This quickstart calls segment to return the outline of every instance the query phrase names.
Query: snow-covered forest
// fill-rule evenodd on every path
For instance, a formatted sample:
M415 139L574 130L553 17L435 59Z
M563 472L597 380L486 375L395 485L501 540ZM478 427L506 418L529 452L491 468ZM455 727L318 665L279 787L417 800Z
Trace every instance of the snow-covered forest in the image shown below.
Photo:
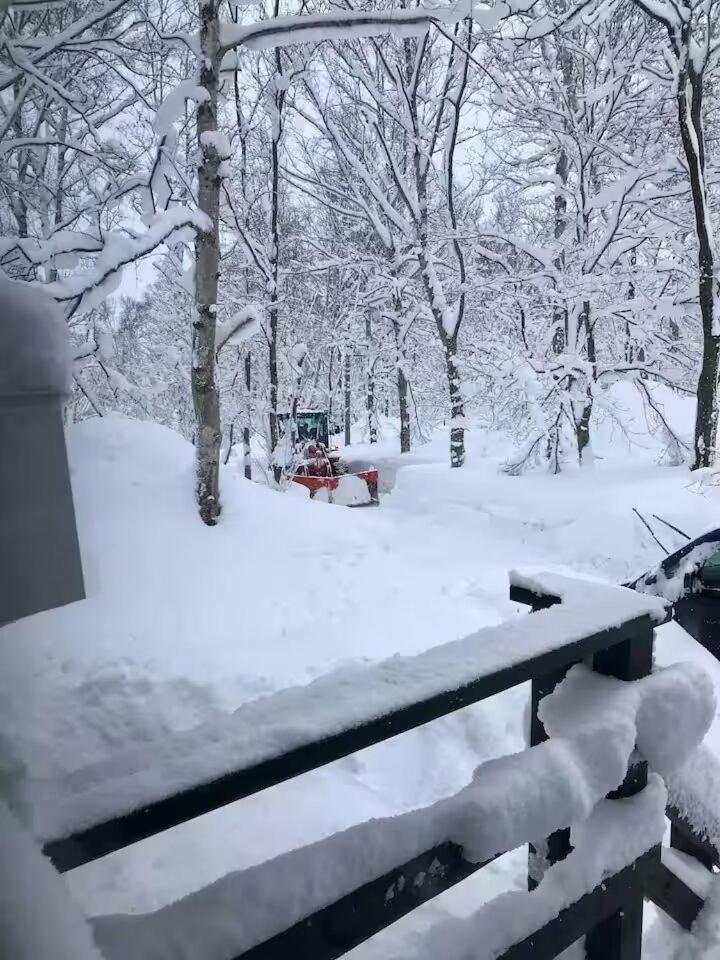
M717 454L720 360L720 0L0 0L0 960L240 960L241 956L374 960L713 960L720 957L720 476ZM311 950L273 945L360 892L347 929L335 918Z
M198 451L197 496L207 523L217 514L217 462L250 451L266 474L278 474L278 414L297 407L328 410L334 428L363 419L371 443L390 420L406 452L439 424L450 424L450 463L462 467L468 424L508 430L515 442L506 469L559 471L592 460L594 408L612 413L612 388L620 379L634 383L652 428L664 435L670 460L708 467L714 459L718 352L717 179L719 152L720 16L716 0L513 3L462 7L279 5L116 0L91 4L19 2L4 11L0 27L3 173L0 206L0 265L10 276L42 284L63 306L75 345L72 421L114 410L167 425L194 442ZM693 438L677 435L657 399L657 385L699 400Z

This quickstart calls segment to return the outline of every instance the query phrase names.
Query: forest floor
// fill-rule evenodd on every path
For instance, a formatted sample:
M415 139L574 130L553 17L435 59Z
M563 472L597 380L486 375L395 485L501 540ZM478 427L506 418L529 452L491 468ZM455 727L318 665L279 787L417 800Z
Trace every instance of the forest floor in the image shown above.
M655 564L663 554L631 509L658 514L694 536L717 523L720 494L712 485L700 489L685 468L659 465L663 444L640 429L631 437L608 422L597 431L596 467L555 476L535 474L512 478L500 470L510 446L496 434L469 433L468 465L458 472L446 467L447 436L442 431L400 463L393 437L373 448L387 491L378 509L353 510L308 501L297 487L283 495L242 479L231 462L223 476L223 515L217 529L202 527L192 503L193 450L181 437L157 425L111 417L83 422L70 430L71 466L88 599L4 628L0 645L0 724L7 748L33 777L51 775L106 756L114 749L206 721L249 700L346 665L424 649L524 612L508 600L508 569L549 569L619 582ZM148 911L236 870L364 820L427 804L465 785L478 762L522 748L528 689L520 688L136 845L67 875L74 892L87 914ZM391 958L395 939L447 912L462 913L501 891L525 883L525 852L519 849L353 953L360 960ZM672 624L659 632L658 660L710 659ZM687 940L661 920L648 933L648 957L663 960ZM682 538L658 527L659 537L674 549ZM720 684L720 665L709 663ZM368 457L367 445L353 451Z

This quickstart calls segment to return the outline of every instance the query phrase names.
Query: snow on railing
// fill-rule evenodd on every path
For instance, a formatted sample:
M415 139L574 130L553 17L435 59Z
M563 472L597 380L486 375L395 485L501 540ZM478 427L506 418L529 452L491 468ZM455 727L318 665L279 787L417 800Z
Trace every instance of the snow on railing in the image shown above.
M402 957L552 958L584 934L588 957L640 960L643 897L648 896L685 927L695 919L703 898L660 859L667 793L661 777L672 777L696 751L714 716L713 686L699 667L684 663L651 674L653 624L665 618L664 602L623 589L547 575L531 580L514 575L513 594L544 610L412 657L397 657L364 669L347 670L244 706L225 722L155 744L144 754L126 753L54 783L36 784L32 803L36 826L54 839L45 849L61 868L67 868L481 700L530 679L540 716L527 750L480 765L469 784L453 796L409 813L365 823L235 874L151 914L95 918L94 935L107 960L185 958L268 960L293 955L332 960L506 851L548 836L547 855L531 886L543 876L537 890L504 894L465 919L448 921L417 937Z
M716 755L703 745L688 756L684 764L667 777L668 800L673 830L671 837L671 846L693 855L708 867L720 867L720 763Z
M243 705L232 714L190 730L144 743L142 747L114 753L106 759L52 780L25 781L25 803L31 805L34 831L45 842L75 834L64 855L58 843L48 842L48 852L63 869L80 865L84 841L77 835L85 832L92 858L119 848L117 818L139 811L133 822L125 824L129 843L388 738L578 660L630 636L640 618L663 619L665 607L660 599L602 585L555 578L555 587L567 590L567 601L553 610L490 627L414 656L394 656L375 665L343 669L321 677L307 685L290 688ZM191 812L184 817L180 810L163 811L162 802L180 795L194 798ZM104 821L112 821L112 834L101 853L93 838L100 838Z

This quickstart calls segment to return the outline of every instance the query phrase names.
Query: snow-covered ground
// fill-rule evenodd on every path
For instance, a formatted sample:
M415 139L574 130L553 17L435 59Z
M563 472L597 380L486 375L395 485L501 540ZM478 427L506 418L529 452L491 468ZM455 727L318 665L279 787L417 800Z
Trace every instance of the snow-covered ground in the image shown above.
M511 448L503 437L478 431L470 434L468 465L459 472L447 468L447 435L441 431L405 459L398 456L396 439L387 436L377 447L353 446L354 455L379 462L384 493L380 509L353 510L309 501L298 487L281 494L244 480L232 463L223 474L223 516L217 529L204 528L196 518L192 497L192 447L163 427L114 417L85 422L70 429L70 457L88 599L0 630L0 723L6 752L33 777L50 776L108 756L111 751L212 719L249 700L346 666L425 649L524 612L508 601L508 568L540 568L621 581L658 562L662 552L632 511L659 514L694 536L717 523L719 496L712 486L699 490L686 468L660 465L666 445L644 431L630 394L619 390L614 403L627 406L624 429L608 418L597 425L594 469L510 478L500 469ZM67 875L74 894L88 914L151 910L228 873L367 819L415 808L463 787L480 761L521 749L528 690L520 688L146 841ZM465 914L484 899L525 882L525 852L519 849L356 951L362 960L389 956L411 925L416 929L447 912ZM660 630L658 660L710 659L673 626ZM648 936L653 958L664 960L683 938L668 936L665 922ZM658 525L658 536L674 549L682 539ZM675 403L671 413L682 421L689 412Z

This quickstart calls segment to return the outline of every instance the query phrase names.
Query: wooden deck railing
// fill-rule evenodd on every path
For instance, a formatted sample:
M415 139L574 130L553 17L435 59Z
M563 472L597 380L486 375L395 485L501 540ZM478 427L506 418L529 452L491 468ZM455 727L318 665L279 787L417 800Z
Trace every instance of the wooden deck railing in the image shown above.
M636 680L650 673L652 666L653 621L649 613L625 617L622 623L598 631L590 627L584 636L556 646L550 644L489 672L482 669L455 686L357 722L357 716L345 728L302 743L286 751L145 803L139 808L47 842L44 850L59 869L68 870L176 825L466 707L524 682L532 681L532 746L545 740L545 732L537 716L537 702L549 693L574 663L591 663L595 671L624 680ZM440 893L461 882L490 862L471 863L460 846L449 838L318 909L265 940L237 952L246 960L285 960L288 956L328 960L336 959ZM525 939L510 946L502 955L505 960L553 958L584 935L588 960L640 960L643 904L646 897L687 929L695 919L703 901L662 862L658 846L626 866ZM709 867L718 863L717 851L698 837L676 811L668 811L673 820L672 844ZM623 783L608 796L618 800L638 794L647 785L647 764L633 762ZM512 587L510 597L539 611L561 603L557 595L532 593L524 587ZM570 851L569 830L560 830L546 840L545 866L561 861ZM543 616L549 632L562 626L560 610ZM531 888L537 883L538 855L532 853ZM407 882L422 874L424 883ZM130 944L127 960L136 960Z

